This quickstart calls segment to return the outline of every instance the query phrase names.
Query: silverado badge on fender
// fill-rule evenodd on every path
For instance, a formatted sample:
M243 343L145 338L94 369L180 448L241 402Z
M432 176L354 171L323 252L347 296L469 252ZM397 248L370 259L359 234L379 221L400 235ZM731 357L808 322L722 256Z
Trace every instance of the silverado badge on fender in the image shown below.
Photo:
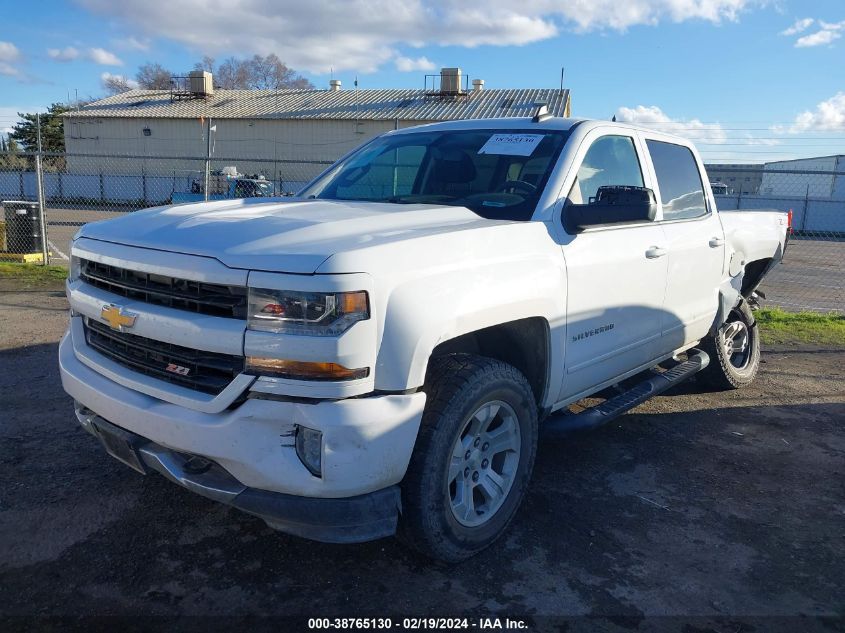
M112 304L103 305L101 312L101 317L113 330L122 331L126 328L130 328L134 326L137 316L136 314L124 311L122 307Z

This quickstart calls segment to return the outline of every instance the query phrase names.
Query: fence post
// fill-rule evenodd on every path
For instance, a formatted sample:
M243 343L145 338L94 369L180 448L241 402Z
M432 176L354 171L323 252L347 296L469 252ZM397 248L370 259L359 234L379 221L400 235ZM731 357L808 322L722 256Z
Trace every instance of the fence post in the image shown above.
M41 236L42 256L42 265L47 266L49 263L47 228L45 213L43 182L42 148L40 118L40 114L36 114L37 149L36 156L36 178L37 198L39 210L39 219Z
M809 197L809 184L808 182L806 189L805 197L804 202L804 206L802 214L801 229L802 233L806 231L807 220Z
M210 160L211 156L211 133L212 129L211 122L211 117L208 118L206 134L207 136L207 147L204 170L204 200L209 201Z

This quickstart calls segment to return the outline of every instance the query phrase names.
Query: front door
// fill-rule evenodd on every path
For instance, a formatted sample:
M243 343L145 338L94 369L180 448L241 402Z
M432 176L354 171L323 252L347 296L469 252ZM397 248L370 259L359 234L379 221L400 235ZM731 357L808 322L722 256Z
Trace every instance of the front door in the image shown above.
M566 371L560 393L559 402L650 362L659 355L667 265L663 229L657 221L640 224L591 228L568 238L562 247L567 268L567 310L565 360ZM616 130L611 133L592 132L583 143L588 149L579 151L583 158L567 197L567 204L585 204L596 198L598 187L612 185L651 186L644 177L637 140Z

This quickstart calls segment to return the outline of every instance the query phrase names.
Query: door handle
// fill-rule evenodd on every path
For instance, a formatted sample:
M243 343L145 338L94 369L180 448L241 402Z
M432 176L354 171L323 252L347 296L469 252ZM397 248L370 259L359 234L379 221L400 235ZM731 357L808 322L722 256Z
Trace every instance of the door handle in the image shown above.
M718 237L714 237L709 240L709 246L712 248L716 248L724 245L726 241L722 238Z
M646 258L653 259L659 258L664 256L667 254L667 250L663 248L656 246L651 246L645 253Z

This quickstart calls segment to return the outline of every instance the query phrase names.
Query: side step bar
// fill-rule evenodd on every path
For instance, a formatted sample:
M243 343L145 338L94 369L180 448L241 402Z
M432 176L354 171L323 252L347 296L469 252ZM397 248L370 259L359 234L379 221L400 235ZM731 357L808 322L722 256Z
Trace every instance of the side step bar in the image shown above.
M710 360L706 352L699 350L689 350L688 359L661 373L656 373L628 390L580 413L553 416L541 425L541 433L545 436L564 435L574 431L595 428L612 420L632 409L640 404L678 384L707 367Z

